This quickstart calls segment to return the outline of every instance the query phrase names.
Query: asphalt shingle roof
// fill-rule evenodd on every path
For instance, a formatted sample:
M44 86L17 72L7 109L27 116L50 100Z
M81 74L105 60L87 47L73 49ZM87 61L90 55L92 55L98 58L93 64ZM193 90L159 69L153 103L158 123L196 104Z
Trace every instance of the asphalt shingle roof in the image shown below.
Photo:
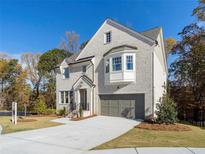
M147 30L143 32L141 32L141 34L154 40L156 40L159 33L160 33L161 27L157 27L155 28L154 28Z
M79 52L77 53L75 53L69 57L64 60L68 63L68 64L76 62L76 59L79 54Z

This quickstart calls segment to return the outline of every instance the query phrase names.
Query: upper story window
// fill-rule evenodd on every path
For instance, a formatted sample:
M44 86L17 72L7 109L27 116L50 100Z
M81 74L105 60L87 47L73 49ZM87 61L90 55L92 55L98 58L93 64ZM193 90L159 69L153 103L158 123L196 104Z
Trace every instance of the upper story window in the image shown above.
M68 78L69 78L69 68L67 67L65 68L64 69L64 73L63 74L65 79Z
M105 72L108 73L109 73L109 59L106 60L105 68Z
M129 70L133 70L133 56L132 55L128 55L127 57L126 55L126 69Z
M86 65L83 65L82 68L82 72L85 73L86 71Z
M106 44L111 42L111 32L107 32L106 34L105 32L104 39L104 43Z
M122 68L122 62L121 57L113 57L112 60L112 70L115 71L120 71Z

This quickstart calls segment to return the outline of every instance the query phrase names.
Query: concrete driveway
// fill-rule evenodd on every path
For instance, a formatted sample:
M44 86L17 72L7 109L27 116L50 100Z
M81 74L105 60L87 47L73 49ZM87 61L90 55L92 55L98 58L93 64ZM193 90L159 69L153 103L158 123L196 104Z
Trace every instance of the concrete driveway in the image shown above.
M199 148L181 147L147 147L143 148L125 148L117 149L101 150L91 151L87 154L205 154L205 148Z
M35 130L9 134L0 136L0 154L40 154L38 153L54 154L58 153L59 154L70 154L87 153L89 148L90 149L96 146L112 139L126 132L141 122L122 118L101 116L96 117L80 121L69 121L66 119L60 119L54 120L59 122L66 123L65 125Z

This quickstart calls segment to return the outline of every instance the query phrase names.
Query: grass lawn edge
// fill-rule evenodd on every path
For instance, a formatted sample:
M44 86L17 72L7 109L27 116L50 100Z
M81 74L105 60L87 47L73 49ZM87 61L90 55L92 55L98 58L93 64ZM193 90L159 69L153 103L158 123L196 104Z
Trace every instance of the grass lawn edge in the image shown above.
M38 120L33 122L18 122L17 125L12 124L10 121L5 122L5 120L2 125L2 118L7 118L7 120L10 120L10 116L1 116L0 119L0 125L2 126L2 130L0 135L2 135L14 133L26 131L41 129L52 127L60 126L61 125L65 125L62 123L60 123L52 121L53 120L57 118L59 117L42 116L40 117L28 117L31 118L40 118L40 123ZM42 120L41 118L48 118L47 120L45 119Z
M147 147L183 147L204 148L205 146L205 129L197 127L198 126L186 125L192 129L189 131L160 131L143 129L137 128L133 128L125 133L109 141L99 145L89 150L100 150L109 149L126 148ZM198 138L198 140L195 139Z

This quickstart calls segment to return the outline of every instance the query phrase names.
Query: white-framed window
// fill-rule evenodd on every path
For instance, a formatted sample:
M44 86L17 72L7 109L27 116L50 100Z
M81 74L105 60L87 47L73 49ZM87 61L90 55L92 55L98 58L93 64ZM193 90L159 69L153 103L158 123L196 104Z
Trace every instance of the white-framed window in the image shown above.
M69 73L69 68L67 67L65 68L63 68L63 75L64 79L65 79L69 78L70 72Z
M120 71L122 68L122 61L121 56L119 57L113 57L112 60L112 70L115 71Z
M105 73L109 73L109 67L110 67L109 63L109 59L106 60L105 69Z
M61 91L59 92L60 94L60 102L59 100L60 104L68 104L69 102L69 91Z
M85 73L86 71L86 65L83 65L82 68L82 72Z
M104 35L104 42L105 44L110 43L112 38L111 33L112 32L106 32Z
M127 55L126 58L126 69L129 70L133 70L133 55Z

